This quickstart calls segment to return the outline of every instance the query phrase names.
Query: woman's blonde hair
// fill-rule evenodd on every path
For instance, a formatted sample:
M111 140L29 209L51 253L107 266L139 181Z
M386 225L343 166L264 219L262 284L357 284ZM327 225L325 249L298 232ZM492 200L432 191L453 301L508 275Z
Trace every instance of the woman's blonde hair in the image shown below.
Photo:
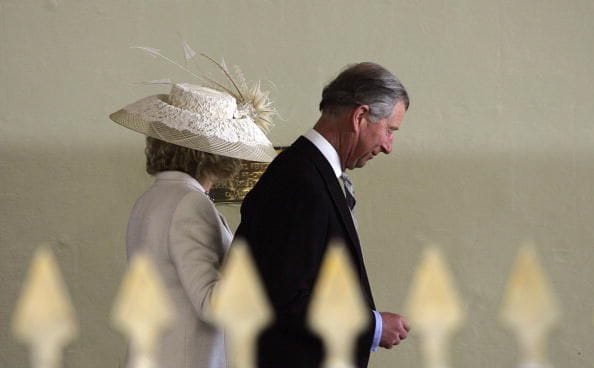
M208 153L176 145L151 137L147 137L145 150L146 160L146 170L148 174L154 175L160 172L172 170L184 172L198 180L203 179L208 179L220 181L228 179L239 171L241 161L238 159Z

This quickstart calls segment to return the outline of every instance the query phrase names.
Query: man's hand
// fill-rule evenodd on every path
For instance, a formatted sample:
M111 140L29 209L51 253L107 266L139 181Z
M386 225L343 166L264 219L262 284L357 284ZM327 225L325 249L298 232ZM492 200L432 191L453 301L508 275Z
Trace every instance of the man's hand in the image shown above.
M383 324L381 337L380 342L380 346L387 349L391 349L394 345L398 345L400 342L406 338L410 329L407 321L403 317L398 314L387 312L380 312Z

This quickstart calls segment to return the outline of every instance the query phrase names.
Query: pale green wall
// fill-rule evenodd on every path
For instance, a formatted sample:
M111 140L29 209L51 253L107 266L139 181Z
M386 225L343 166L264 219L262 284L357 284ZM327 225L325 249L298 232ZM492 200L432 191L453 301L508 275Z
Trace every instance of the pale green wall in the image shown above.
M358 191L358 216L367 263L379 308L401 310L423 246L439 242L448 258L469 316L467 323L452 342L454 367L513 367L518 351L512 335L498 326L496 316L507 275L521 241L533 239L562 305L562 327L553 334L549 353L556 368L594 366L594 328L591 321L594 304L594 185L594 130L591 117L594 113L594 4L591 0L499 1L454 0L400 1L271 1L257 0L227 1L55 0L0 0L0 329L0 367L27 367L25 349L12 340L7 326L32 251L40 242L52 241L82 324L80 337L65 352L65 367L117 367L123 360L124 340L107 326L109 310L124 269L124 237L128 213L134 200L150 182L143 170L143 138L108 121L108 113L144 95L165 92L167 88L140 86L135 82L166 77L184 81L188 76L129 47L136 44L155 47L181 61L180 34L196 49L241 65L246 75L275 82L271 94L282 116L271 136L275 144L288 144L315 122L321 87L346 63L372 59L395 71L408 88L413 100L391 156L380 157L353 175ZM399 348L374 354L372 367L419 367L418 336L413 335ZM238 224L238 207L221 208L233 224Z

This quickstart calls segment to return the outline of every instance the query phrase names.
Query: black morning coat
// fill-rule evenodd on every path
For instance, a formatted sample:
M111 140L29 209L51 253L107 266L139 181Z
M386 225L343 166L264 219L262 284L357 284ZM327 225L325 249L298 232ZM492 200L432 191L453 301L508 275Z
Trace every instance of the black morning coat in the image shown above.
M367 368L375 323L372 311L375 307L362 255L358 236L344 194L331 166L319 150L306 138L300 137L274 160L245 199L241 208L241 222L234 236L247 240L275 314L275 323L262 333L258 341L258 368L314 368L320 366L323 358L323 344L321 339L308 330L306 320L310 299L328 243L332 240L341 240L346 246L358 278L362 294L369 307L369 326L358 340L354 356L357 367Z

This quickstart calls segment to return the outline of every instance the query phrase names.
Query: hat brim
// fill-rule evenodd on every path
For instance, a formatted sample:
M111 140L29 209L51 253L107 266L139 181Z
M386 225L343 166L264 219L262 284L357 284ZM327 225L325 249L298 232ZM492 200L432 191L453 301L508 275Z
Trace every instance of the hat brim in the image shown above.
M251 161L264 162L271 162L277 154L272 145L261 130L249 118L231 119L215 122L227 127L237 133L256 137L258 142L262 143L242 141L238 135L231 135L227 140L210 133L208 129L198 134L185 129L179 130L171 127L176 125L180 119L202 122L203 118L186 110L183 110L168 104L168 95L155 95L144 98L113 113L109 116L111 120L129 129L173 144L214 154ZM167 110L167 114L162 114L163 109Z

